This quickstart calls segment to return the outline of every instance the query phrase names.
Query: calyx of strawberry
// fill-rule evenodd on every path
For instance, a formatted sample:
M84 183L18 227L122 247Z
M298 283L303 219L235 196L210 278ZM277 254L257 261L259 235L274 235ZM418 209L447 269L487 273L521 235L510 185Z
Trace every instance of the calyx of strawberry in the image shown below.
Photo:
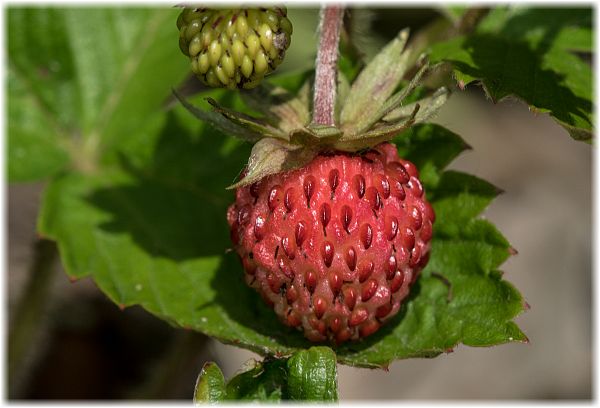
M220 131L255 143L248 162L245 177L228 188L235 188L251 184L269 175L303 167L321 152L332 151L357 152L390 140L399 133L430 118L447 100L449 92L444 86L418 101L402 104L416 88L431 68L423 55L417 61L416 72L404 87L398 89L403 79L412 67L412 49L406 46L408 39L408 29L406 29L384 47L360 73L352 84L339 71L335 115L335 126L328 126L312 123L311 106L312 79L306 80L296 96L280 87L264 82L257 88L240 93L246 104L264 116L257 118L229 109L208 98L214 110L206 111L195 107L175 92L176 96L186 108L198 118L211 124Z

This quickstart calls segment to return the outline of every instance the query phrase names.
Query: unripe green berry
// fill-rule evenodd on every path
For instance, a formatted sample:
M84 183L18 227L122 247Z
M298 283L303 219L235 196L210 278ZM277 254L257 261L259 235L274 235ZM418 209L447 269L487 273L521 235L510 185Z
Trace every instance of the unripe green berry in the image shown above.
M264 53L263 51L258 51L256 56L255 58L254 69L256 74L260 76L263 76L266 72L268 68L268 63L267 58Z
M225 72L220 65L217 65L214 69L217 77L221 83L225 86L227 86L228 85L230 81L228 76L227 76Z
M242 73L246 78L250 78L251 75L253 70L253 65L252 61L248 55L244 55L242 63L240 68Z
M213 35L212 31L208 31L208 30L201 33L202 44L205 49L209 47L213 40Z
M221 55L222 49L221 45L215 40L210 45L208 50L209 60L210 64L214 66L218 63L219 60Z
M221 59L221 65L228 77L233 78L234 78L235 74L235 66L233 60L230 56L226 54Z
M221 85L215 73L215 71L211 69L207 72L205 76L207 85L208 85L212 87L220 87Z
M203 52L197 59L193 58L192 57L192 62L197 61L197 69L193 69L194 72L198 72L202 74L205 74L208 70L210 68L210 64L207 52Z
M271 10L267 10L265 13L265 19L269 26L270 26L271 30L277 32L279 28L279 19L276 13Z
M236 24L237 33L243 38L245 38L248 32L248 24L246 19L243 15L239 15L237 19L235 24Z
M202 46L201 41L199 37L195 37L190 41L189 45L189 49L188 54L189 55L193 57L200 53L201 49L202 51Z
M273 34L271 29L268 24L264 23L260 26L259 31L259 37L260 43L264 50L268 52L273 46Z
M196 34L200 32L202 26L200 20L193 20L190 24L186 26L185 35L186 40L190 41Z
M179 32L179 45L182 53L190 58L192 70L205 84L212 87L241 88L251 88L257 86L264 77L275 69L282 62L291 39L292 29L285 7L221 9L213 9L201 7L185 7L177 18L177 25Z
M243 58L245 54L245 47L243 43L239 40L235 40L232 46L232 56L236 66L240 66L242 63Z
M250 34L250 35L246 37L245 43L247 48L248 55L252 58L254 58L260 46L260 41L257 35L253 34Z

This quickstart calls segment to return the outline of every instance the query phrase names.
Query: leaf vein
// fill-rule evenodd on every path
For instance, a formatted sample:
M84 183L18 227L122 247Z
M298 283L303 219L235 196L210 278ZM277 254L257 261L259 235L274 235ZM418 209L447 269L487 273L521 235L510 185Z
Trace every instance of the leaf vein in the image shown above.
M132 52L128 54L129 58L124 62L120 77L116 80L111 92L107 97L101 109L96 122L96 126L91 131L89 137L91 145L98 146L103 133L107 127L111 117L118 106L119 102L123 96L127 84L139 65L145 53L152 44L155 37L159 32L159 29L164 18L163 10L157 9L154 13L145 26L145 30L140 33L141 42L135 41L136 46Z

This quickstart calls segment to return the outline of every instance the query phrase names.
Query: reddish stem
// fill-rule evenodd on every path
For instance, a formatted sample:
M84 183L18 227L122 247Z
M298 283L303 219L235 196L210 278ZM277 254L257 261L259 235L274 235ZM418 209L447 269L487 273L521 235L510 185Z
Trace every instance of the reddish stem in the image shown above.
M331 5L322 7L320 18L320 37L316 63L316 67L313 110L313 123L316 124L335 126L335 118L334 116L336 95L337 75L338 46L340 37L340 33L343 20L344 8L338 5Z

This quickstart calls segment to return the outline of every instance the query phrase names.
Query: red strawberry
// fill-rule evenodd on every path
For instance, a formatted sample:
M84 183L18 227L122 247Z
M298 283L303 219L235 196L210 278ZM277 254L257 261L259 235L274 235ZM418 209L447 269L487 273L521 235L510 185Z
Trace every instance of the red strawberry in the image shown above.
M224 132L254 142L244 178L229 188L236 188L236 201L228 210L227 216L235 248L241 259L247 283L258 291L285 324L299 328L310 341L333 341L337 343L370 335L399 311L401 303L408 295L410 287L428 260L434 211L426 199L414 164L400 158L394 145L388 142L416 124L426 121L447 99L448 91L442 87L418 101L405 104L404 99L413 93L428 69L426 61L406 85L396 92L410 67L410 49L405 48L408 38L408 30L403 30L358 75L343 98L340 93L328 111L333 117L322 118L315 103L310 116L311 101L306 92L314 86L308 78L296 96L283 88L263 83L257 88L242 95L247 104L264 116L255 117L221 106L214 100L207 100L220 116L203 112L180 98L185 107L196 116ZM373 76L384 72L386 77L374 81ZM315 96L315 100L326 103L328 99Z
M237 188L235 203L229 207L227 216L233 242L242 261L247 283L258 291L285 324L299 328L310 341L332 340L338 343L370 335L399 311L401 303L408 295L410 287L428 260L434 211L425 198L416 167L410 162L398 158L396 147L389 143L382 143L362 156L345 153L319 155L306 166L296 170L270 175L251 185Z

